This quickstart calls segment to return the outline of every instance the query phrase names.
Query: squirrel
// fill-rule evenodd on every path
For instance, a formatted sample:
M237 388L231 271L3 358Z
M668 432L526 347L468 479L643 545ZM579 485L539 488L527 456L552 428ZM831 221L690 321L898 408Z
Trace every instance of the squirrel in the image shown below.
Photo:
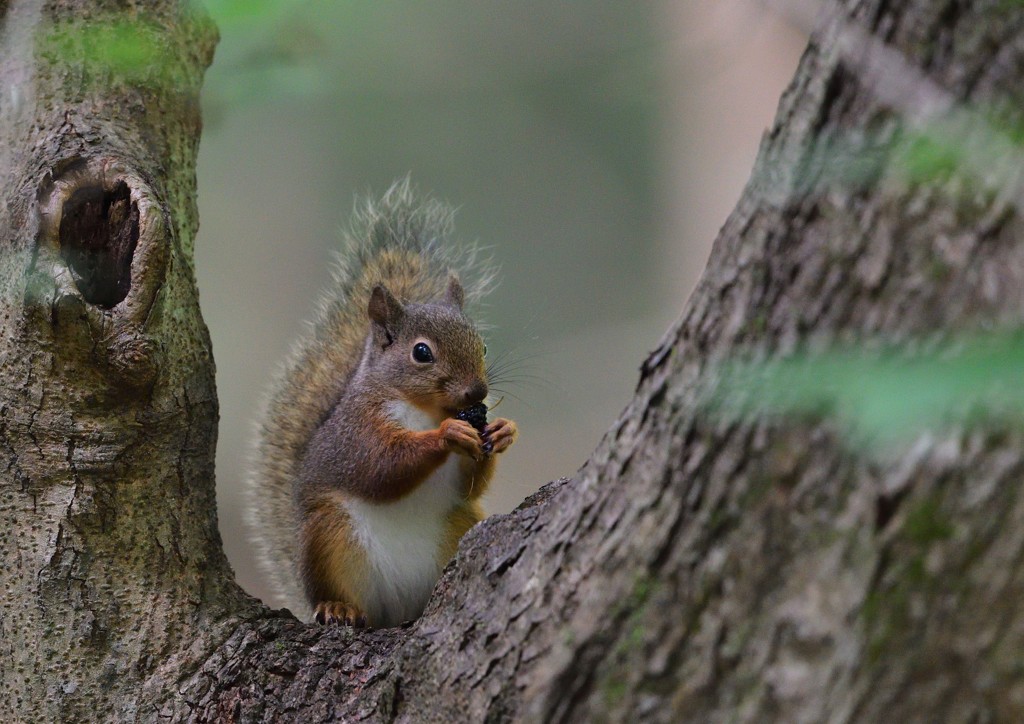
M434 200L417 200L407 179L392 186L378 203L367 201L358 207L338 260L333 284L321 301L318 317L307 335L297 343L272 388L257 435L255 465L248 483L248 520L261 565L286 606L323 624L389 627L420 616L444 565L453 555L463 534L484 516L479 501L495 471L496 458L517 439L516 423L499 417L479 429L456 416L459 411L482 404L488 394L486 349L479 330L463 309L486 293L494 274L472 246L459 250L450 243L453 210Z

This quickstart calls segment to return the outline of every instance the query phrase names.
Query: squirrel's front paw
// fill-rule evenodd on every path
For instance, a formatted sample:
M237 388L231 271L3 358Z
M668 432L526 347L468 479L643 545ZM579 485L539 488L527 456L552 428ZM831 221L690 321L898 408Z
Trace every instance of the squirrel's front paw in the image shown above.
M478 460L483 457L482 443L479 435L474 427L468 422L451 418L443 420L439 428L442 439L446 441L450 449Z
M368 621L364 612L357 607L342 601L321 601L316 604L314 619L319 623L324 625L331 624L341 624L360 628L368 626Z
M502 452L512 445L516 439L518 434L518 429L516 425L513 421L499 417L487 425L482 434L483 439L491 446L490 453L495 454Z

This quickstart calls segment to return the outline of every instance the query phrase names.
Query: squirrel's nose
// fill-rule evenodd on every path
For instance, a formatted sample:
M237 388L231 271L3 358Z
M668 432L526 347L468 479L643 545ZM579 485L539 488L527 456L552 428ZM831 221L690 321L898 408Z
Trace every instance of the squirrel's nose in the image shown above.
M487 396L488 390L487 384L481 380L477 380L467 387L463 393L463 405L468 406L480 402Z

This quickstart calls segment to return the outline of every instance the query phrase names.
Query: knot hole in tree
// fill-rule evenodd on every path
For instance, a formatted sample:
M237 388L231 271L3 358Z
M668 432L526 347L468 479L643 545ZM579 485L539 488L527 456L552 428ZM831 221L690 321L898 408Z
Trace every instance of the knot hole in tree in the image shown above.
M97 186L88 186L75 190L63 205L59 230L59 241L61 254L71 271L75 282L81 294L89 303L108 309L112 308L125 299L131 287L131 264L139 236L139 210L125 181L118 181L110 190Z

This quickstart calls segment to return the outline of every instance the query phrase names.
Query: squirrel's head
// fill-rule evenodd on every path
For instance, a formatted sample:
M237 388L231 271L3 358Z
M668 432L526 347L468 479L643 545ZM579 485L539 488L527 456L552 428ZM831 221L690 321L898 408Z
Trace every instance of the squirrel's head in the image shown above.
M474 324L463 312L464 292L457 278L451 276L444 298L437 302L424 304L402 303L381 283L373 288L368 306L371 331L371 347L367 361L373 377L390 385L416 405L448 415L483 400L488 391L484 358L486 347Z

